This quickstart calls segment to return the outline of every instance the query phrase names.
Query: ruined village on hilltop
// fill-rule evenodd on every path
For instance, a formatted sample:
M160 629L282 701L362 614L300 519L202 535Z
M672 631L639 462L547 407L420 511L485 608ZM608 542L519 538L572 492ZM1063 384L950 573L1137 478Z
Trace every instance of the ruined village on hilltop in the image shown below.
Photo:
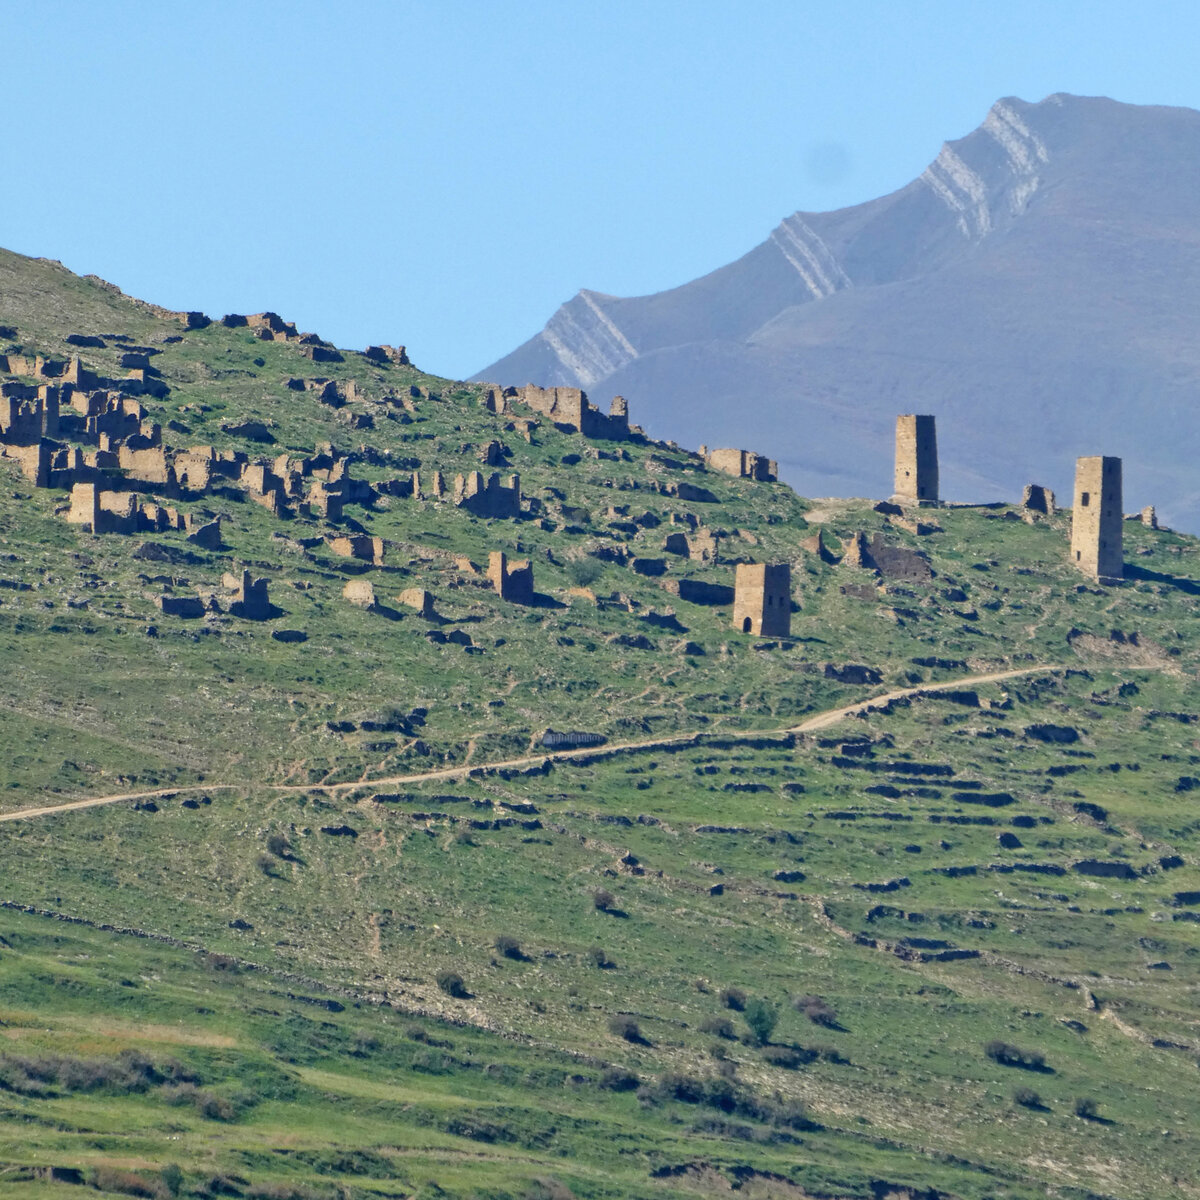
M222 550L221 517L212 511L181 512L173 502L211 500L232 487L282 520L299 512L328 526L324 535L304 542L377 567L385 564L385 540L347 525L347 505L370 507L380 495L440 502L487 519L532 517L517 475L469 471L448 484L440 468L422 463L410 474L370 484L351 475L356 461L373 460L369 446L344 453L327 441L305 456L258 457L209 445L172 447L140 401L144 396L163 398L170 389L152 364L161 347L135 344L127 334L72 334L65 340L76 353L64 361L24 352L10 326L0 336L14 344L0 359L0 453L15 460L34 487L69 490L69 504L59 510L66 521L93 535L179 531L204 550ZM532 443L541 418L588 441L630 441L677 450L674 444L653 443L629 419L627 402L618 395L605 415L578 388L505 387L481 384L478 402L510 431ZM1084 457L1077 460L1069 559L1081 573L1100 583L1115 583L1123 574L1121 460L1113 457ZM738 562L732 587L683 578L664 581L663 587L685 601L732 606L732 629L757 638L788 638L793 604L790 563ZM931 533L937 526L908 511L937 508L940 501L935 417L903 414L896 419L894 494L875 508L911 534ZM283 614L271 604L267 581L244 570L223 576L224 594L205 587L186 595L169 588L156 598L161 614L187 620L221 612L256 621ZM854 533L835 556L819 530L798 547L827 561L916 581L930 576L922 554ZM267 312L222 318L226 328L244 328L263 341L293 342L314 365L346 361L342 351ZM763 483L777 482L777 463L749 450L699 447L700 467ZM492 552L485 577L501 599L526 606L535 602L533 567ZM717 537L695 521L679 517L683 530L665 534L662 551L707 564L717 560ZM318 376L288 379L287 386L337 410L362 399L357 384ZM102 377L86 365L77 351L111 346L118 348L121 377ZM1031 483L1021 501L1022 514L1030 521L1055 513L1054 493ZM411 415L430 395L428 389L412 386L384 395L379 403ZM343 597L368 610L379 607L371 578L359 576L346 583ZM371 346L361 356L374 365L410 365L404 347ZM211 323L203 314L153 310L181 324L183 331L161 339L171 343ZM424 588L408 588L396 599L422 616L433 617L435 597ZM252 442L272 441L261 421L224 423L222 431ZM657 487L686 502L716 499L702 487L681 481ZM493 439L474 449L481 467L502 466L510 451ZM640 574L662 575L665 560L632 560ZM371 415L351 411L347 423L354 431L373 428ZM456 562L467 575L483 574L465 558ZM1139 519L1157 529L1154 509L1145 509Z

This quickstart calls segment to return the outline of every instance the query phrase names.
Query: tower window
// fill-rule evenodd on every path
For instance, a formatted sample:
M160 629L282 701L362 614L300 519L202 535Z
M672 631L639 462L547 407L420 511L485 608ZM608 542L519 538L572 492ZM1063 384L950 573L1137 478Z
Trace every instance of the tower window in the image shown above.
M1081 496L1081 506L1085 507L1089 505L1090 499L1090 493L1084 491Z

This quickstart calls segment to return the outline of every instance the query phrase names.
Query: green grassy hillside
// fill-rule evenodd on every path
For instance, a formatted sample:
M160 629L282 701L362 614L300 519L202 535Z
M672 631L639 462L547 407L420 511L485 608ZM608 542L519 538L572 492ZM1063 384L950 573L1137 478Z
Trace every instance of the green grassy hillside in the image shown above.
M7 458L0 470L0 1196L601 1197L1107 1198L1199 1196L1200 914L1198 540L1126 522L1126 581L1100 589L1068 566L1069 514L1025 519L1014 505L939 509L922 535L868 501L804 501L782 485L728 478L674 446L583 439L542 419L531 435L482 405L482 389L343 350L341 362L312 362L298 342L261 342L248 328L192 327L49 263L0 257L0 352L67 357L70 333L103 340L77 351L99 375L119 375L120 333L151 347L167 394L141 399L169 445L310 456L319 442L357 453L353 477L375 483L419 472L518 471L528 509L518 521L477 518L450 503L382 492L342 526L386 539L382 566L334 555L322 519L274 516L233 487L178 505L223 520L224 551L203 550L180 532L93 536L64 521L65 492L32 486ZM764 641L733 631L729 607L692 604L663 586L682 579L730 586L737 560L793 564L792 636ZM223 612L188 621L161 613L158 596L212 590L243 564L268 581L276 616L255 622ZM929 579L890 579L831 559L859 531L921 554ZM502 602L478 570L496 548L533 562L536 604ZM663 551L664 537L696 527L720 533L716 563ZM335 409L287 381L320 377L356 383L359 398ZM567 755L541 748L545 729L596 732L608 744ZM375 611L343 599L350 579L374 584ZM507 447L506 467L480 467L477 450L493 439ZM435 596L429 619L397 599L416 586ZM223 428L252 419L269 425L268 445ZM802 548L820 530L833 555ZM680 481L710 497L681 499Z

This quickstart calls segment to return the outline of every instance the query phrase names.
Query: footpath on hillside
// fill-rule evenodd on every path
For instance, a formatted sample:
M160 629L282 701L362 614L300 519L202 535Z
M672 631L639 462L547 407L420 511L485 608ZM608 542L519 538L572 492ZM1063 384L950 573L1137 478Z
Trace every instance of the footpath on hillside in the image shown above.
M710 730L698 730L637 741L542 752L496 762L463 764L420 773L325 784L257 784L277 793L299 792L335 794L453 779L481 773L535 766L548 762L585 758L591 759L695 743L707 736L717 736ZM1066 669L1060 664L1006 670L900 689L812 715L797 725L778 729L723 730L719 737L739 740L812 732L830 727L840 721L899 700L1035 674L1044 674ZM254 784L244 782L220 784L206 783L115 794L26 809L0 815L0 822L16 821L130 801L139 801L197 792L238 791Z

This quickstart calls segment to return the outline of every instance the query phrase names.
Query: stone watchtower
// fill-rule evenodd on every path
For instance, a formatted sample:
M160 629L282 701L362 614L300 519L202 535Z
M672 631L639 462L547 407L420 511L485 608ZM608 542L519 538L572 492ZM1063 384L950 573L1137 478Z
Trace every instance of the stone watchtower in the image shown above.
M735 593L733 612L733 627L741 632L763 637L787 637L790 633L791 596L789 564L736 564Z
M1122 459L1114 457L1093 456L1077 458L1072 516L1071 561L1082 572L1099 581L1114 581L1123 578L1123 526Z
M897 416L895 447L895 471L893 499L900 503L935 507L939 502L939 487L936 433L934 415L908 415Z

